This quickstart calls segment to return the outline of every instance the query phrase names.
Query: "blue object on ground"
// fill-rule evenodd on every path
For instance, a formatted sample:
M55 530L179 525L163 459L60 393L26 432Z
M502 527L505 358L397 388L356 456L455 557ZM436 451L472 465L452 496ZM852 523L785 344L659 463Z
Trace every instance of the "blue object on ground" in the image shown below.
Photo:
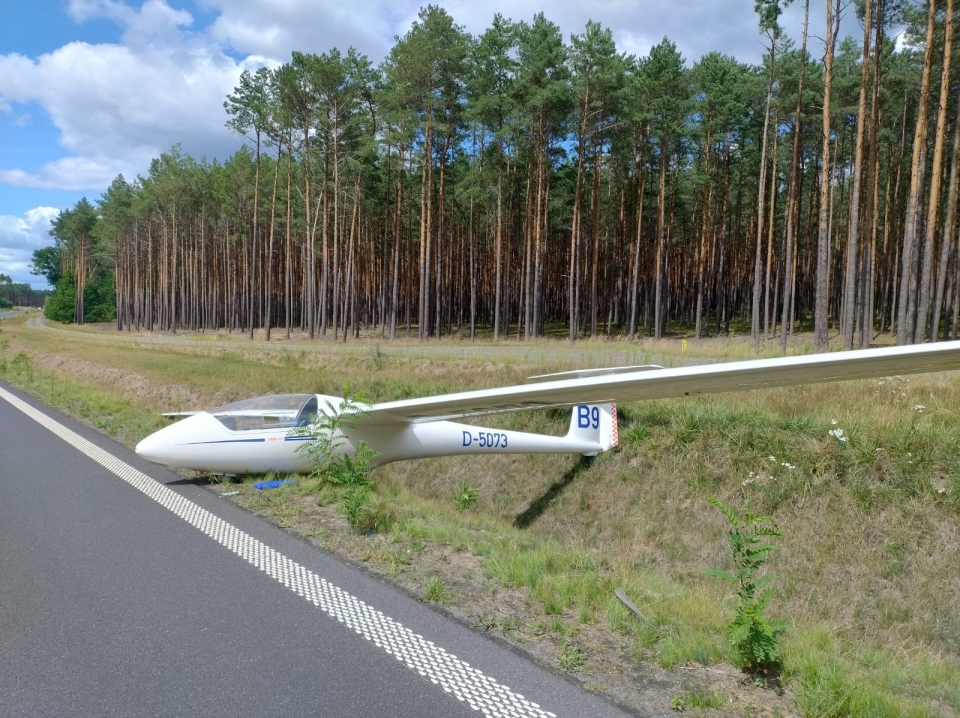
M255 483L254 487L258 490L270 489L277 488L285 484L297 484L297 479L283 479L281 480L275 480L259 482Z

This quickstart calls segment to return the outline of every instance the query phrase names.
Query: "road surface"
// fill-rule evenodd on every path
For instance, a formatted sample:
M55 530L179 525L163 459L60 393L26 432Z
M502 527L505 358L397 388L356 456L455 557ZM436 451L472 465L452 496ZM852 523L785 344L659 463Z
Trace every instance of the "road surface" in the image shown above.
M626 713L533 664L507 647L476 633L425 604L165 470L149 464L115 442L64 417L0 381L0 712L4 717L68 715L72 716L622 716Z

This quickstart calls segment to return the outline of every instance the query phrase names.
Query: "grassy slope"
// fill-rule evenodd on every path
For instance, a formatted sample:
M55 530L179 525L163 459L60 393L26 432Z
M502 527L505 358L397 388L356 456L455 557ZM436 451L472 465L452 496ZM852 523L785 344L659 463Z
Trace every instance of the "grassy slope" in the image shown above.
M377 471L378 491L391 506L394 534L449 544L485 558L483 572L499 586L522 588L561 633L599 627L627 637L637 658L652 659L665 666L733 660L722 631L730 616L720 583L703 575L706 567L728 568L723 518L704 499L713 494L738 507L773 515L783 529L782 550L770 561L779 578L774 613L792 623L785 639L785 680L804 715L954 715L960 711L960 423L960 384L954 374L626 405L621 408L621 448L586 466L568 456L457 458L390 465ZM0 375L133 444L156 425L159 410L198 408L258 393L307 390L338 394L349 380L374 400L520 382L529 374L582 367L583 355L567 361L557 345L502 356L481 345L468 357L454 345L449 353L360 346L349 352L247 350L232 342L140 347L25 329L19 319L6 321L0 335ZM569 418L564 411L501 417L503 427L562 434ZM716 341L689 351L738 359L750 353L742 344ZM450 509L461 482L480 490L477 505L464 515ZM650 628L632 619L612 594L621 585L652 623ZM622 346L590 345L594 364ZM641 362L678 346L663 344L642 351ZM32 371L14 357L19 350L31 357ZM842 428L847 442L829 434Z

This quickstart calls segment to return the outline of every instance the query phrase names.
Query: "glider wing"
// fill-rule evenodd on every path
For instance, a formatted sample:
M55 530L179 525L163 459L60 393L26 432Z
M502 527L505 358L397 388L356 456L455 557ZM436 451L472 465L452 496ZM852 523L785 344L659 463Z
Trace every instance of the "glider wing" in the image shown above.
M381 403L372 406L361 422L365 425L389 425L419 423L491 414L574 405L670 398L907 374L955 370L960 369L960 341L889 348L873 349L661 369L637 367L635 371L612 370L602 375L591 373L581 377Z

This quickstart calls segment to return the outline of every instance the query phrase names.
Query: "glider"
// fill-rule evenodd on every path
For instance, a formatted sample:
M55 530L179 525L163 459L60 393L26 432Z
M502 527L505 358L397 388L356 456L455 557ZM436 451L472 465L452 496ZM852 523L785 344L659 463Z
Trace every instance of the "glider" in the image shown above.
M534 377L527 384L366 405L354 405L359 413L351 414L336 451L351 454L362 440L378 455L369 462L374 466L396 461L455 455L543 453L597 454L617 446L616 401L636 401L960 369L960 341L671 368L640 366L582 370ZM187 417L146 437L136 446L136 453L156 463L218 474L310 471L309 460L295 449L312 437L303 431L321 415L340 411L344 398L310 394L283 394L248 399L211 410L176 414ZM481 427L455 421L469 417L568 406L573 407L568 433L560 437Z

